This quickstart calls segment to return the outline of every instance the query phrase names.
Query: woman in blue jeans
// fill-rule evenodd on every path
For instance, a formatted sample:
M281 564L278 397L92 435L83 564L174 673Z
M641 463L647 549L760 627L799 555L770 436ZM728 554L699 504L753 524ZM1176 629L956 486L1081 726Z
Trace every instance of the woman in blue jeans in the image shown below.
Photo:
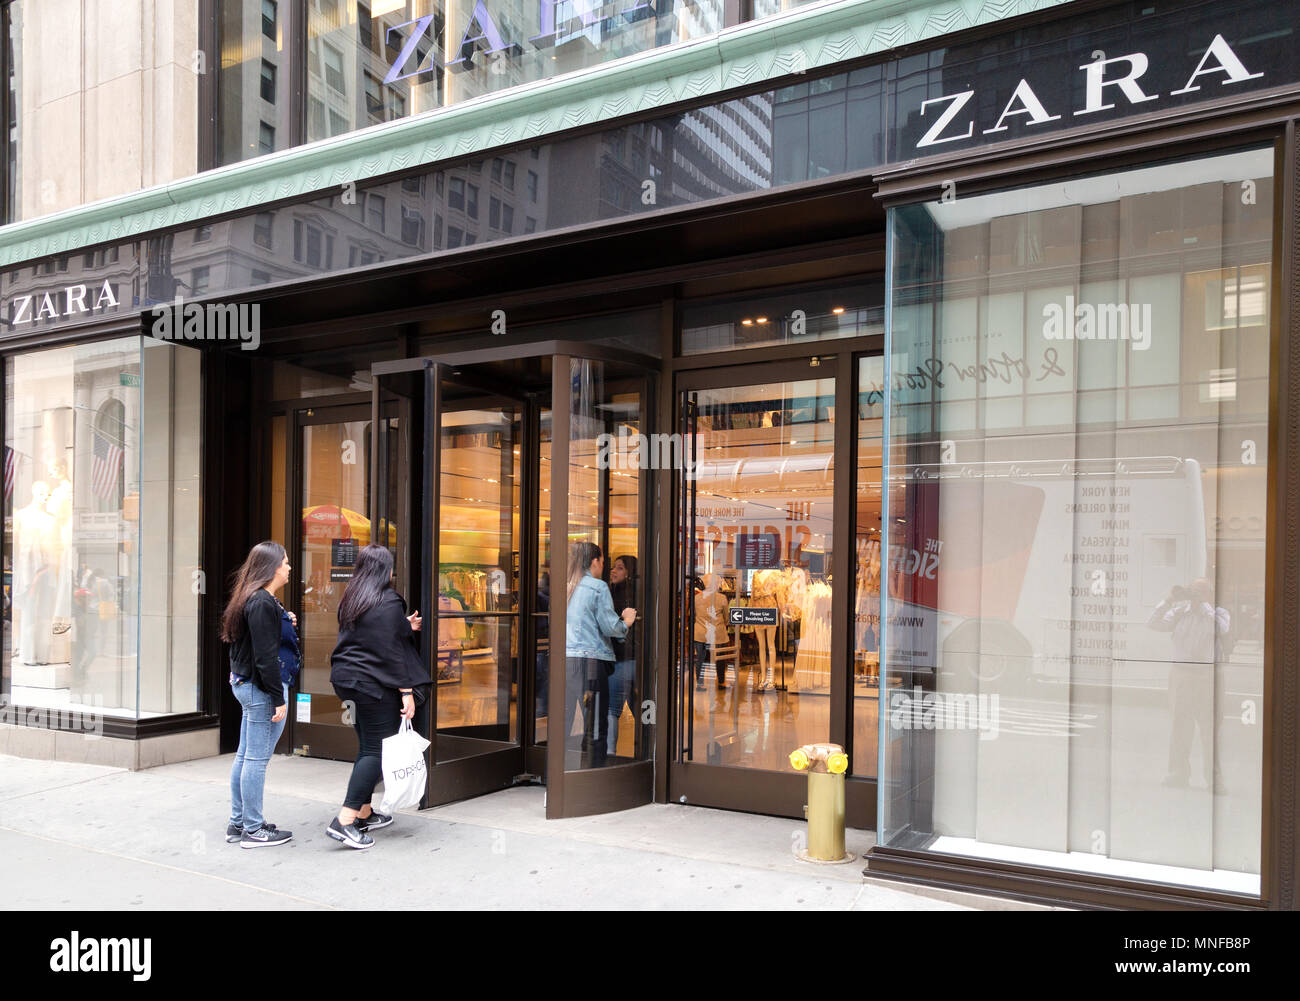
M221 638L231 645L229 682L241 708L240 740L231 772L231 808L226 841L247 848L282 845L291 840L291 832L279 830L262 816L265 771L287 719L287 685L283 682L279 655L284 615L297 624L291 613L286 613L275 596L288 580L290 565L283 547L272 540L255 545L236 574L231 597L222 618Z
M578 542L571 547L567 587L566 624L566 679L564 737L567 745L577 705L583 705L584 732L583 746L589 753L588 768L604 767L607 751L607 718L609 711L609 679L614 671L615 657L610 639L624 639L637 615L631 606L624 609L621 616L615 612L609 587L602 578L603 555L599 546L589 542Z
M629 627L625 638L611 640L615 659L614 671L609 680L609 703L607 753L610 758L616 756L620 723L625 705L632 709L634 720L637 712L634 695L636 660L636 627ZM637 561L634 555L622 555L612 563L610 577L610 588L614 608L636 607Z

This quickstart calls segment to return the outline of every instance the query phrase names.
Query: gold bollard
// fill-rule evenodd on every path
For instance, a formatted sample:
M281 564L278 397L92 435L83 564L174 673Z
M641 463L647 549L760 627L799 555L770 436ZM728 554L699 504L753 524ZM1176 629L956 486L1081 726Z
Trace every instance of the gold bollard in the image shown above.
M833 744L813 744L796 749L790 756L791 766L808 773L808 800L805 810L808 826L807 847L796 854L805 861L836 863L853 861L854 855L845 852L845 778L848 762L842 748Z

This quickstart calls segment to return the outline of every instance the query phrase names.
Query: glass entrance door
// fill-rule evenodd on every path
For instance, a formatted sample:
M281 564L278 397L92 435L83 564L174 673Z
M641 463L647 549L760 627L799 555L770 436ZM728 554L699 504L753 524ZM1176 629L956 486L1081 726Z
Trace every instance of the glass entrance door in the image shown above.
M347 761L356 755L356 740L352 722L330 683L330 658L338 637L337 609L358 548L371 543L370 505L371 411L365 405L308 409L295 414L294 502L290 511L295 523L290 528L290 560L294 567L286 599L287 607L297 610L302 659L296 686L290 693L288 746L302 754Z
M806 744L835 743L851 755L847 809L854 826L870 827L874 811L880 568L880 357L844 354L685 373L678 375L678 425L686 451L677 485L674 758L670 767L669 798L795 816L801 815L807 781L789 765L789 753Z
M417 728L430 739L427 807L503 788L529 772L523 751L532 737L532 715L519 707L531 705L534 621L535 594L523 586L534 558L528 539L536 539L537 437L524 434L546 402L524 378L514 383L485 372L417 362L417 369L378 375L374 406L399 406L411 415L411 427L421 429L401 454L412 474L404 476L401 461L378 467L376 523L392 525L409 604L423 614L422 653L435 684L430 699L417 711ZM382 450L388 431L382 423L376 433Z
M573 675L573 636L567 631L569 552L581 544L606 554L599 586L642 615L646 602L649 477L625 451L647 422L648 387L643 369L610 351L547 341L528 357L491 349L448 358L414 359L377 366L373 409L398 405L420 431L402 454L412 474L397 481L384 459L377 470L375 523L394 523L399 563L410 567L408 593L424 614L423 655L438 684L416 723L431 741L426 807L499 789L524 776L546 780L548 817L600 812L651 801L654 721L653 625L641 619L631 637L612 645L595 685ZM386 422L376 424L376 454L388 455ZM395 512L401 497L409 514L405 521ZM574 357L578 347L596 357Z
M830 555L837 540L834 516L835 377L810 371L808 377L692 390L682 398L688 434L696 443L698 462L693 475L685 477L683 580L679 593L684 649L682 753L685 760L748 769L788 771L788 755L796 746L830 740L832 597Z

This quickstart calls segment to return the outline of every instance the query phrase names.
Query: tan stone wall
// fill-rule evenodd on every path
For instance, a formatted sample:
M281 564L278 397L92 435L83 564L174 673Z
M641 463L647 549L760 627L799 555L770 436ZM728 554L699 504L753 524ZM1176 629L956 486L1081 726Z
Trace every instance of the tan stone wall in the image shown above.
M18 178L15 204L17 219L28 219L175 180L196 173L199 76L197 4L190 0L19 0L12 12L18 113Z

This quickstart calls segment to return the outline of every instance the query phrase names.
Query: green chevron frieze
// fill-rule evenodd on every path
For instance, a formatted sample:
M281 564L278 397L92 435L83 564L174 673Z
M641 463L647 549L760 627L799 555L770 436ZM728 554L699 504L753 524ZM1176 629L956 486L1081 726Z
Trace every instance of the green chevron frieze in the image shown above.
M458 105L209 171L167 184L0 228L0 267L185 224L216 215L246 211L266 203L312 195L349 182L362 182L391 173L527 141L680 102L692 100L928 40L960 30L1061 5L1069 0L845 0L805 7L690 42L660 48L553 79L525 85Z

